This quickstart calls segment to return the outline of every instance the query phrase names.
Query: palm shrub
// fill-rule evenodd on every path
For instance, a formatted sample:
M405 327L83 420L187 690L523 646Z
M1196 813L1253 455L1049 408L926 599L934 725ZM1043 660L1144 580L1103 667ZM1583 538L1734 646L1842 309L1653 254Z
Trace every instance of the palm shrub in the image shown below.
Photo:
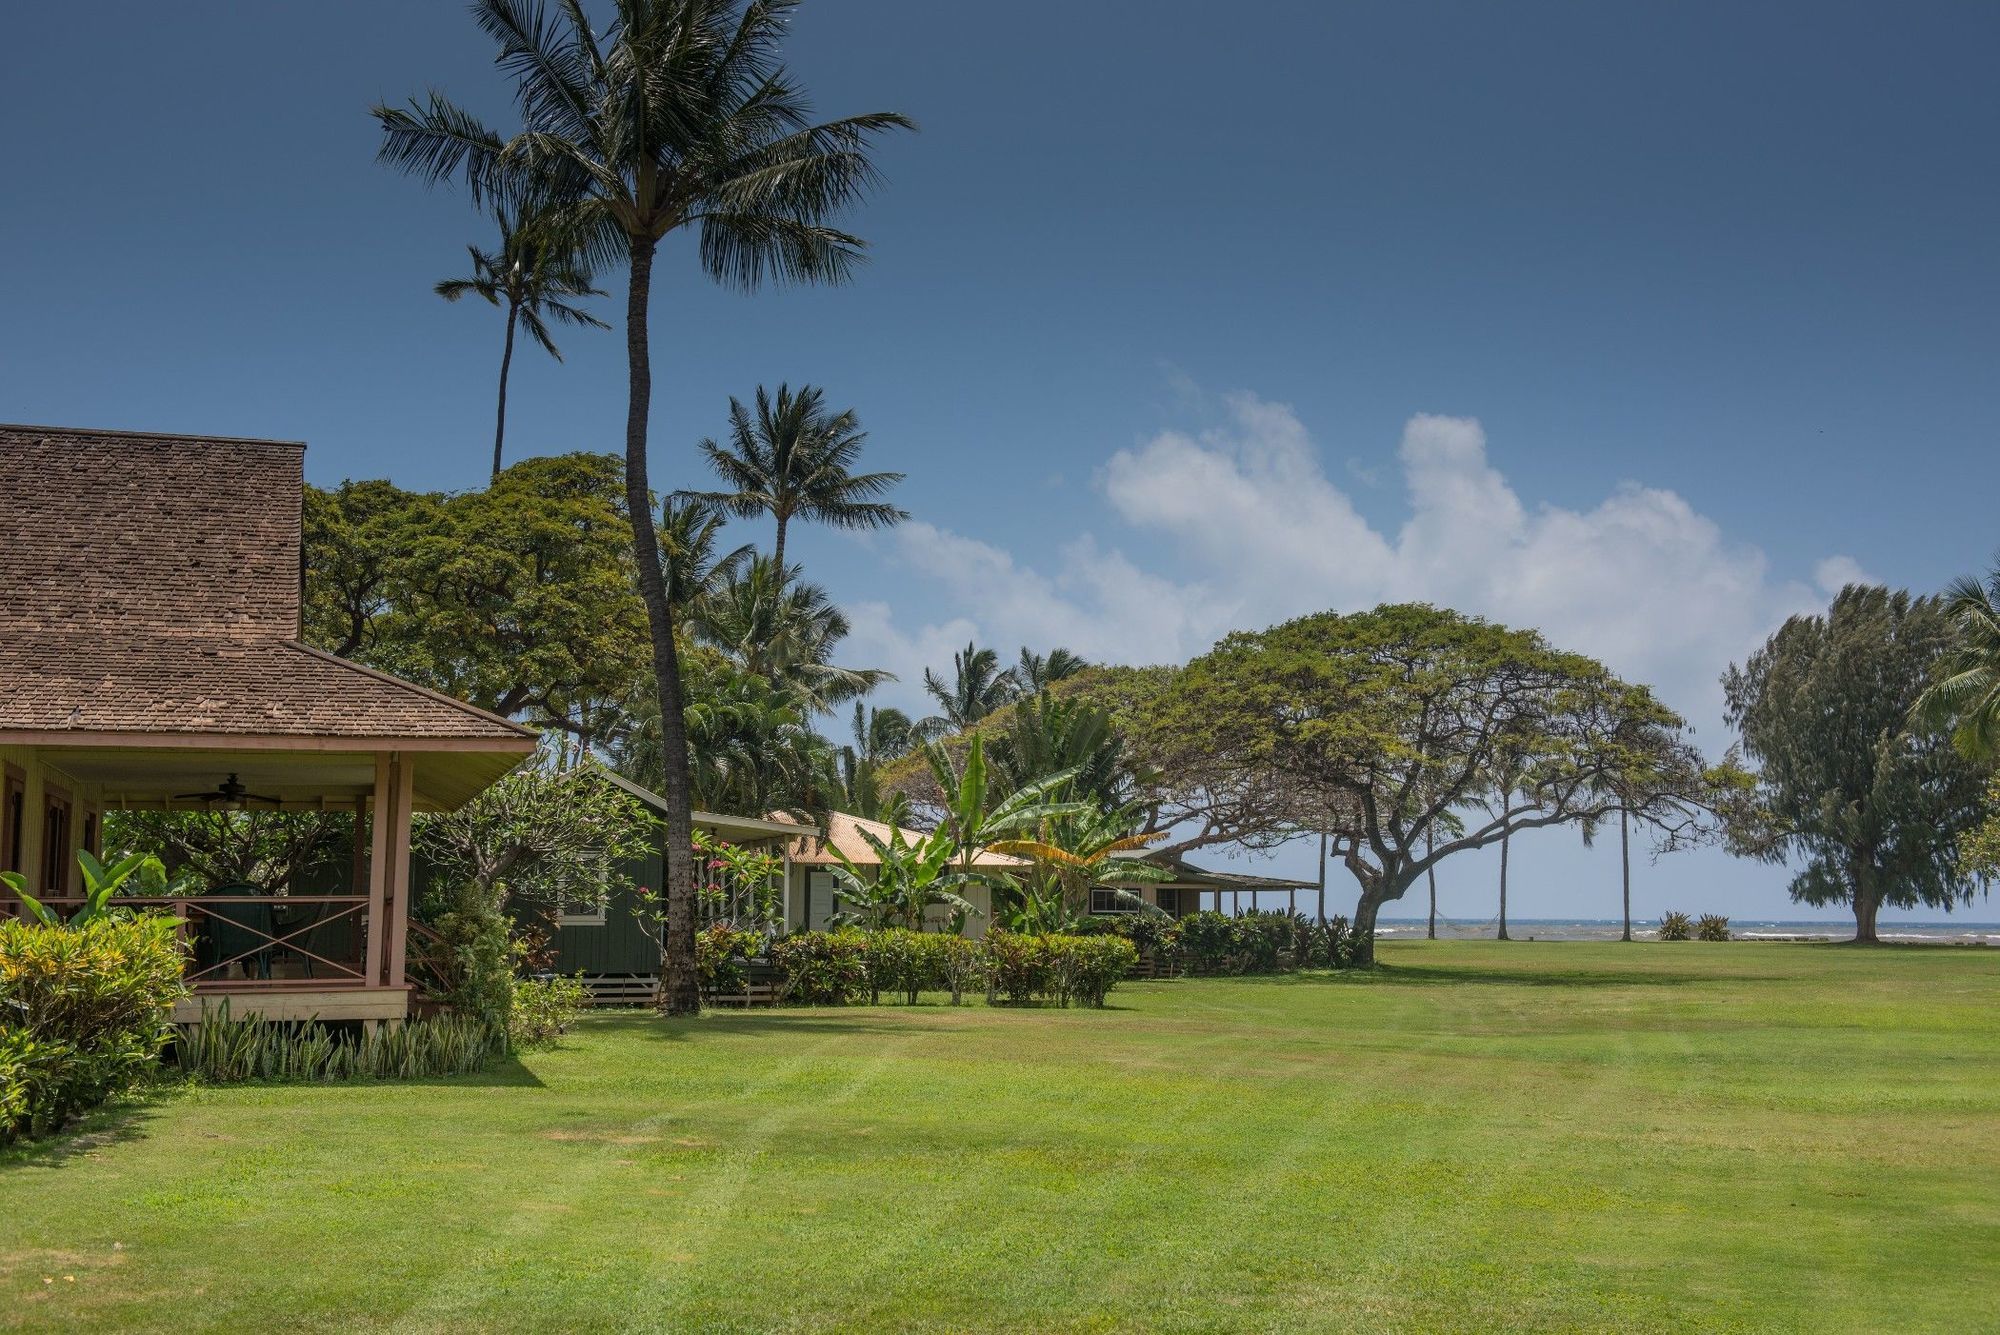
M185 951L174 918L147 914L130 917L100 917L61 928L15 921L0 922L0 1142L55 1132L78 1114L134 1086L145 1076L171 1036L172 1007L185 995Z
M1703 914L1696 920L1693 930L1694 940L1713 942L1731 940L1730 920L1726 916L1714 914Z
M867 937L859 931L848 927L829 932L802 932L772 942L769 955L780 976L780 997L787 1002L805 1005L846 1005L858 999L868 987Z
M1691 938L1694 923L1688 914L1677 911L1669 911L1660 918L1657 938L1662 941L1685 941Z

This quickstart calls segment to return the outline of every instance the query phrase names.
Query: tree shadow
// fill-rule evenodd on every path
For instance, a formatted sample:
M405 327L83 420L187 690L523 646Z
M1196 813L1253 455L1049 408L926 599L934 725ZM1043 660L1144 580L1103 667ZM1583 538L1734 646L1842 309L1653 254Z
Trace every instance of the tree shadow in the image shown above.
M149 1125L160 1111L161 1095L158 1091L133 1094L86 1113L82 1118L53 1135L0 1149L0 1175L31 1168L60 1168L75 1160L87 1158L99 1150L145 1138Z
M1651 970L1526 968L1510 969L1473 966L1435 966L1378 964L1371 972L1380 983L1410 982L1431 985L1499 985L1537 987L1586 987L1677 986L1708 984L1729 984L1785 981L1785 976L1771 974L1690 972L1668 969Z

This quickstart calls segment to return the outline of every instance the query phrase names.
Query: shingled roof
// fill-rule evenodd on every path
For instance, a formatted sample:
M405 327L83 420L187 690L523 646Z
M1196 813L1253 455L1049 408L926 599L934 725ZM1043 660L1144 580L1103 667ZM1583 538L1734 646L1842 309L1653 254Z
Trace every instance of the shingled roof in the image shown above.
M519 744L534 734L496 715L300 644L302 445L290 442L0 425L0 647L0 733L34 733L53 743L65 732L426 740Z

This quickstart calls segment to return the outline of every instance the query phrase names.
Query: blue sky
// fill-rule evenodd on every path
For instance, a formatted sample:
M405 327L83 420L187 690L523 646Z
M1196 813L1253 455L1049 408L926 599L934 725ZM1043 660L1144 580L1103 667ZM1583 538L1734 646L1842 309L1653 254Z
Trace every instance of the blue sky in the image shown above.
M792 59L825 114L899 109L924 125L883 152L890 186L854 220L876 257L852 287L740 297L706 285L683 250L664 256L654 312L656 483L694 483L692 444L759 383L812 381L863 416L875 465L910 473L900 499L921 521L887 537L801 534L795 550L856 614L855 658L914 676L970 634L1006 646L1063 641L1095 657L1155 660L1195 653L1225 629L1390 597L1426 597L1534 625L1655 684L1721 748L1714 675L1782 619L1854 573L1926 590L1982 566L2000 540L1989 519L2000 408L2000 181L1991 170L2000 113L1990 74L2000 10L1976 5L1594 5L1026 3L998 6L820 0L798 19ZM202 0L13 13L0 59L0 124L8 125L0 418L306 438L312 479L388 475L409 486L469 487L484 475L499 330L494 314L431 296L487 230L462 200L376 168L369 104L439 86L505 124L507 91L460 5L409 0L246 6ZM625 401L618 339L577 332L566 365L517 358L510 452L614 448ZM1706 854L1640 869L1639 904L1784 915L1783 873ZM1553 833L1519 844L1518 913L1611 912L1614 870ZM1445 875L1447 912L1491 917L1489 859Z

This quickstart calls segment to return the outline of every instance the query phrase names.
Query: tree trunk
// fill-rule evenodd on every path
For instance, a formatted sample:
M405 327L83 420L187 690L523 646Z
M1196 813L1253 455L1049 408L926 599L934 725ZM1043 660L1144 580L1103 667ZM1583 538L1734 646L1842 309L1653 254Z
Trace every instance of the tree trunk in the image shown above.
M1434 866L1427 866L1426 871L1429 896L1429 907L1427 933L1427 939L1434 941L1436 937L1436 890ZM1426 859L1430 857L1434 850L1434 832L1427 827L1426 834Z
M1623 928L1621 941L1632 942L1630 896L1629 825L1629 813L1621 807L1620 814L1622 902L1623 906Z
M626 431L626 487L640 594L647 610L661 728L662 770L661 796L665 799L665 870L666 924L663 948L662 1010L668 1015L693 1015L700 1009L695 940L695 886L689 762L682 689L672 612L661 567L648 473L647 448L651 385L648 334L650 279L656 243L649 239L632 238L627 317L629 397Z
M788 516L781 514L777 517L776 535L773 560L782 583L785 571L784 562Z
M499 380L497 413L492 475L496 480L502 469L502 455L504 436L507 392L511 361L514 345L518 303L509 302L503 357ZM640 446L643 458L644 442L642 437Z
M1510 834L1503 834L1500 847L1499 913L1497 939L1503 941L1510 940L1507 925L1507 893Z
M1872 869L1864 866L1856 873L1853 904L1856 920L1856 943L1879 944L1877 929L1877 917L1879 909L1879 898L1872 873Z

